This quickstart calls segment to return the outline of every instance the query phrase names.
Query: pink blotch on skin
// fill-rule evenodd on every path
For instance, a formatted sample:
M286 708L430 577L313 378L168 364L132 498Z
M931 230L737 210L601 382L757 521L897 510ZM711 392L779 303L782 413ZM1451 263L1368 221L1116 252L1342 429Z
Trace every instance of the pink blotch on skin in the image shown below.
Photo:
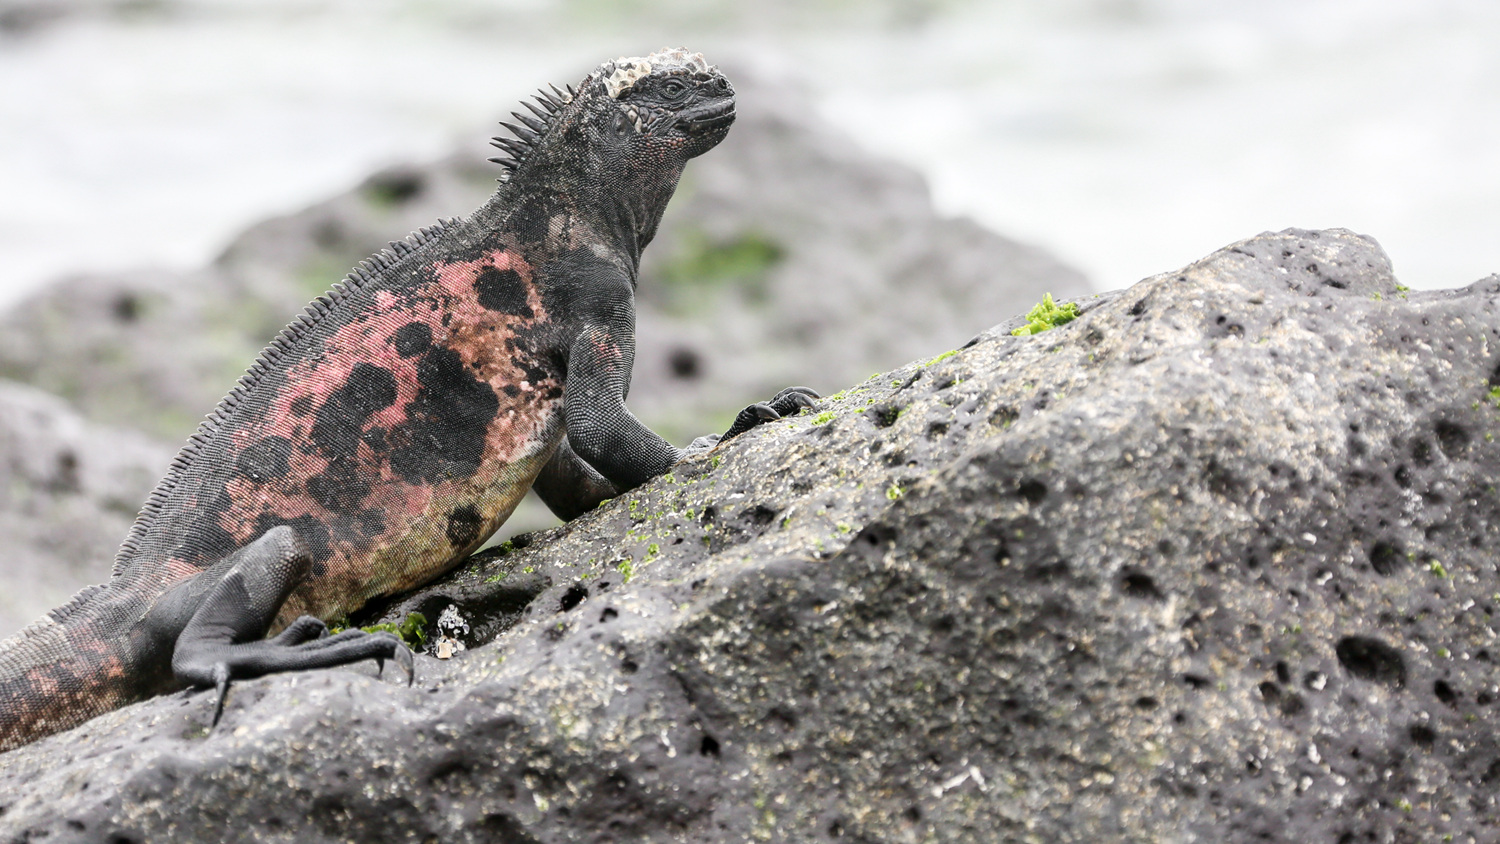
M421 356L402 357L389 339L399 327L416 321L431 328L434 344L452 347L466 366L491 364L503 347L474 343L477 337L494 338L485 325L508 330L545 317L538 291L531 285L532 269L519 255L502 249L493 251L476 260L431 265L437 282L407 298L408 305L389 291L377 291L374 309L337 331L326 343L327 354L314 363L296 366L287 373L290 387L275 399L265 424L236 437L236 445L242 449L262 437L278 434L299 442L295 432L311 418L293 415L290 405L307 395L314 410L345 385L356 364L367 363L384 368L393 374L398 392L393 403L371 415L365 427L381 427L388 431L407 421L406 407L418 393L417 363ZM263 485L240 477L230 481L227 490L235 506L222 525L242 543L252 540L260 513L270 511L287 520L307 515L321 520L327 515L321 505L294 490L329 467L327 458L294 448L287 476ZM424 515L437 489L428 485L410 485L393 473L387 463L362 443L356 460L361 466L379 469L370 476L370 500L378 500L394 531ZM487 268L515 271L526 286L528 303L534 315L531 319L491 311L480 305L473 284ZM497 450L527 436L515 430L515 408L499 415L487 441ZM502 364L501 381L512 367ZM436 310L430 306L433 298L442 303Z

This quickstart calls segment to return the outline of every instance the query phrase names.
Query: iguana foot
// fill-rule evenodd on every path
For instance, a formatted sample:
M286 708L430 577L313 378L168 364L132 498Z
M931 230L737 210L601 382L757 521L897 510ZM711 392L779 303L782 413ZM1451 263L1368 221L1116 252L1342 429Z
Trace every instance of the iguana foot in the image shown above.
M724 442L761 424L800 412L801 408L812 407L820 395L809 388L798 386L784 389L768 402L753 404L740 411L730 428L718 439L718 443Z
M392 634L383 632L375 633L353 630L291 646L277 644L275 639L237 644L221 645L216 649L225 657L209 667L210 683L196 682L200 686L213 685L217 692L212 726L216 726L220 719L231 679L249 679L272 673L336 666L373 658L382 673L385 660L392 659L404 670L409 687L414 681L414 656L408 647ZM193 671L193 666L184 666L185 670L179 670L179 677L184 677Z
M391 633L350 630L329 636L325 623L308 615L299 618L273 638L262 638L291 591L301 582L311 564L293 530L278 526L224 561L227 569L221 579L208 590L177 638L171 667L178 678L200 688L215 687L217 694L213 724L219 721L231 679L250 679L272 673L338 666L373 658L382 666L386 659L394 659L408 675L408 686L414 678L414 660L409 648Z

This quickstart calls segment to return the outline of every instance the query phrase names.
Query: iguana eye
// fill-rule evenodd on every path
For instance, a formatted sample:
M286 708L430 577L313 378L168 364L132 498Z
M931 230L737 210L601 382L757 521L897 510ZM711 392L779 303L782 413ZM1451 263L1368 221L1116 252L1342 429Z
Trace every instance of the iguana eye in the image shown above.
M680 80L674 79L669 79L662 84L660 89L663 96L668 99L673 100L679 99L687 93L688 89L688 85Z

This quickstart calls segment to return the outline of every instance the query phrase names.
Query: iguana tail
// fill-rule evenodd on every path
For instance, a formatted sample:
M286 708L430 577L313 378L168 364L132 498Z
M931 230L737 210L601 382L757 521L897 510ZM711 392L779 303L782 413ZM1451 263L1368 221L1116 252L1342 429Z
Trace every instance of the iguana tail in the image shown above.
M129 631L136 627L130 620L132 605L144 603L105 586L89 586L67 603L0 643L0 753L66 729L151 694L163 678L140 672L151 661L134 658L144 643Z

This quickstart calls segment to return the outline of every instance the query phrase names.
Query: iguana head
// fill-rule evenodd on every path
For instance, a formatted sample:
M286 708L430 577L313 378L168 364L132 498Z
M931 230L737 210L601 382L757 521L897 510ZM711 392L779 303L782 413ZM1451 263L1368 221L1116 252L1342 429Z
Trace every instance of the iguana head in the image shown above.
M724 138L735 118L734 92L727 79L699 53L690 54L681 49L664 49L644 57L622 57L600 66L589 78L595 101L590 109L609 146L617 147L617 155L626 159L644 158L647 166L665 156L685 161L708 150Z
M503 123L515 137L496 137L493 144L510 154L492 159L514 174L533 159L582 158L585 148L615 173L675 163L679 164L708 150L724 138L735 117L734 90L726 78L699 53L689 53L679 48L667 48L643 57L622 57L601 64L575 89L542 91L534 103L522 103L534 116L513 112L519 124Z
M510 170L510 178L538 186L544 179L594 196L595 201L626 213L612 215L633 229L641 247L649 240L686 162L717 145L726 135L735 118L734 90L726 78L699 54L669 47L642 57L622 57L601 64L575 88L542 93L535 104L525 103L535 117L515 113L521 125L504 124L516 137L495 139L495 144L510 154L493 160Z

